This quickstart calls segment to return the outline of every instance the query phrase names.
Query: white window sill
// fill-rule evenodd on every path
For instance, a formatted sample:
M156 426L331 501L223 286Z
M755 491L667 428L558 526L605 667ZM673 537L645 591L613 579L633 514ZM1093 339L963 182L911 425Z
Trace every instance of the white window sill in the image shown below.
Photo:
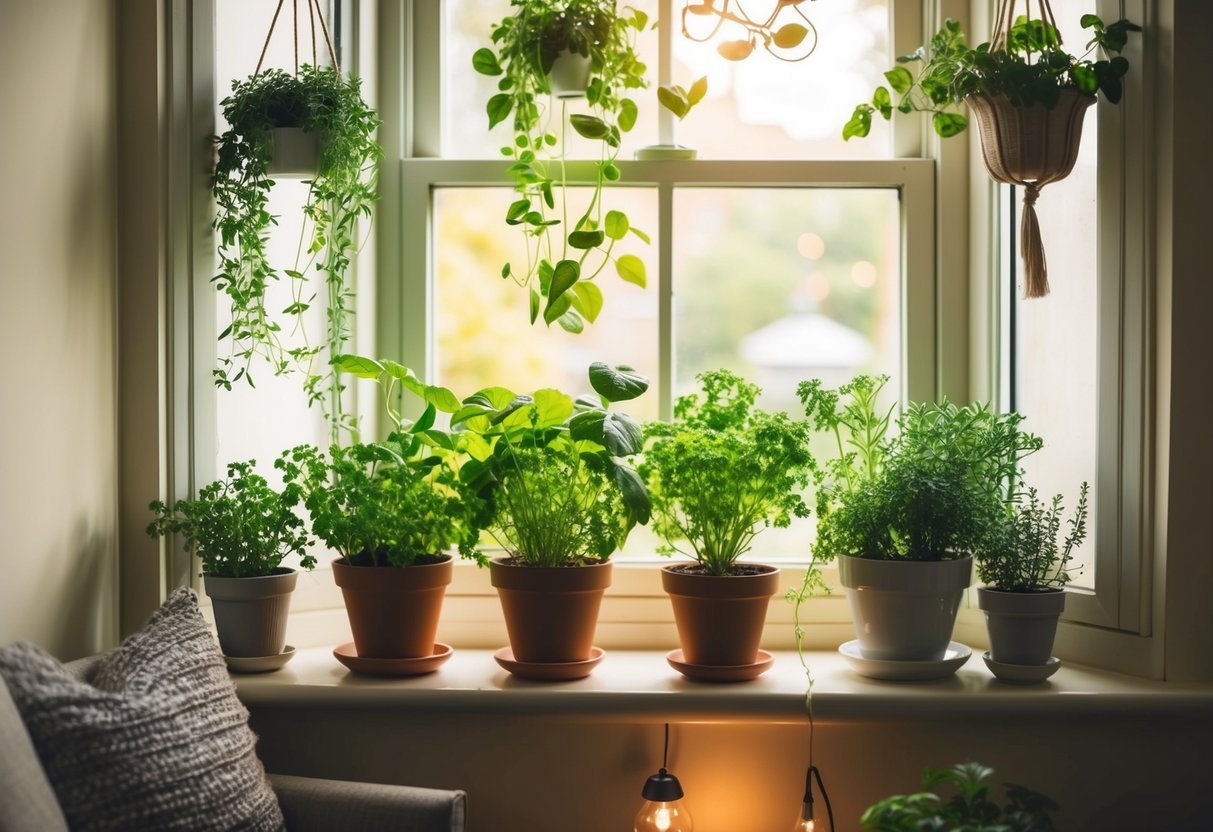
M411 712L516 714L603 720L637 721L804 723L805 676L794 652L775 651L775 665L759 679L742 684L710 684L688 681L667 665L662 651L610 651L588 679L562 683L539 683L516 679L495 664L490 650L460 649L435 673L410 679L388 680L355 676L338 663L328 648L303 648L284 669L271 674L234 676L241 699L250 707L397 708ZM817 722L959 720L989 717L1109 718L1166 714L1170 718L1213 717L1213 684L1186 684L1159 682L1066 664L1046 684L1031 686L1010 686L993 678L977 650L954 676L940 681L900 683L869 680L855 674L836 652L811 652L808 657L815 676L813 707Z

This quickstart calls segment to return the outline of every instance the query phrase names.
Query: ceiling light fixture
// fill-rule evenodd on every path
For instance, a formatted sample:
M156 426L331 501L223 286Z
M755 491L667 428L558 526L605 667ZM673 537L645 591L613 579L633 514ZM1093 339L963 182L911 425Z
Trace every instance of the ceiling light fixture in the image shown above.
M759 45L775 58L788 62L800 62L815 52L818 41L818 31L800 7L806 0L756 0L771 9L766 16L754 17L747 13L739 0L685 0L681 18L682 34L694 42L707 42L723 32L725 38L717 46L718 54L730 61L741 61L753 54Z

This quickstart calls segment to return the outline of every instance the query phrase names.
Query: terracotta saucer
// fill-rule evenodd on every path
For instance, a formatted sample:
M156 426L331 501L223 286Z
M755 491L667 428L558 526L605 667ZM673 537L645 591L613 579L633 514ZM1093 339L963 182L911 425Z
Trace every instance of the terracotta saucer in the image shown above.
M568 681L587 677L602 660L605 654L604 650L598 647L592 647L589 659L582 661L547 663L522 662L515 659L511 648L507 646L499 649L494 654L494 659L503 668L519 678L537 681Z
M273 656L253 657L236 657L224 655L223 659L232 673L262 673L275 671L286 665L295 656L295 648L287 644L281 653Z
M359 657L356 652L354 642L340 645L333 650L334 657L346 667L357 674L380 677L406 677L426 674L435 671L452 656L453 650L449 644L435 643L434 652L430 656L407 658L369 658Z
M675 649L666 654L667 662L677 671L688 678L696 681L713 682L739 682L753 680L765 672L772 666L774 659L769 652L759 649L755 663L729 666L714 666L693 664L685 662L682 649Z

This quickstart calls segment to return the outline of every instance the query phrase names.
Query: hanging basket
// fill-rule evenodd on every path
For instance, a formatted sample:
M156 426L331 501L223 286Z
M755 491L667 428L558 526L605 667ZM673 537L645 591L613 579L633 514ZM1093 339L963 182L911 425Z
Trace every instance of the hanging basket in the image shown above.
M1042 188L1069 175L1076 161L1080 145L1085 112L1097 99L1069 87L1061 90L1055 107L1049 109L1038 103L1025 108L1015 107L1006 96L979 93L966 98L980 137L984 163L991 177L999 182L1024 187L1020 236L1025 278L1024 298L1038 298L1049 294L1046 259L1038 220L1034 206ZM990 42L990 52L1006 51L1018 0L1001 0ZM1056 31L1056 23L1048 0L1035 0L1037 11L1035 17ZM1024 0L1026 14L1031 20L1033 0Z

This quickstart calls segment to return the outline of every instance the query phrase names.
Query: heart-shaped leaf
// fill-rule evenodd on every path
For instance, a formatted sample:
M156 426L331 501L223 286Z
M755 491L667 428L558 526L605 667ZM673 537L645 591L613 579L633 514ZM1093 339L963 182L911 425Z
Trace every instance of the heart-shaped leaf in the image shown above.
M649 379L635 371L632 367L626 365L610 366L602 362L593 362L589 369L589 378L592 388L608 402L616 402L634 399L644 393L649 388Z

